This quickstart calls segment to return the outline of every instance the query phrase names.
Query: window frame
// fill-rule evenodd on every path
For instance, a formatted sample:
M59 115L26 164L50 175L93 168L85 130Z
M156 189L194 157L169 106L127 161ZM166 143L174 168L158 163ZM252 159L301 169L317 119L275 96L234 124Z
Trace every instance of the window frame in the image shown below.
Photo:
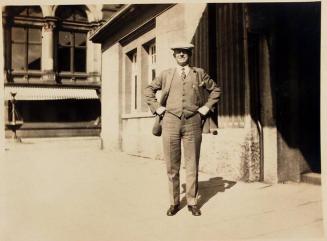
M139 82L140 78L138 78L139 74L138 73L138 52L137 50L132 54L131 59L131 80L130 78L131 84L131 112L137 112L138 108L138 101L139 97L137 91L138 93L138 87L140 86Z
M58 77L58 81L62 83L77 83L77 82L85 84L87 81L89 75L87 61L89 44L88 43L88 38L89 32L92 28L92 27L88 19L85 21L77 21L66 19L60 18L60 13L57 8L55 15L60 21L56 27L54 34L54 62L55 60L54 70ZM59 62L59 46L60 48L59 36L60 32L69 32L72 38L72 42L69 46L70 50L69 70L61 70ZM83 72L79 71L76 71L74 58L75 53L75 49L84 49L85 54L84 63L85 69ZM75 33L80 33L85 34L85 46L76 46L75 37ZM82 4L80 7L80 11L84 11L86 17L87 19L87 14L86 10ZM58 7L73 7L70 5L62 5Z
M147 78L150 84L150 68L149 61L150 59L149 52L146 60L142 57L142 51L144 51L146 46L146 51L149 51L150 42L155 44L155 29L152 29L129 43L122 48L122 57L123 61L122 74L122 81L123 95L122 93L123 105L122 118L148 117L153 116L148 108L147 111L142 110L143 92L142 83L141 81L143 77ZM130 54L134 51L136 52L137 60L137 89L135 89L135 79L127 77L127 72L128 66L126 66L126 58L130 58ZM127 95L125 90L127 83L128 81L131 87L130 99L130 103L126 103ZM146 72L142 71L143 65L145 61L147 62L148 68ZM129 114L126 110L127 105L131 106L129 107Z
M151 83L152 81L156 76L156 44L155 39L148 47L149 59L148 62L149 63L148 70L148 83ZM154 72L154 77L153 75Z
M14 14L15 10L13 6L9 6L4 15L5 19L4 26L4 43L6 47L5 52L5 69L7 72L7 76L6 81L12 82L14 78L20 76L27 81L30 76L41 76L42 70L42 50L41 50L39 63L39 68L37 69L28 68L28 61L30 56L28 51L30 46L39 46L39 49L42 49L42 35L43 19L42 10L39 5L31 6L22 6L23 10L29 13L31 8L38 8L39 14L34 16L29 14L24 15L20 14ZM19 44L23 45L25 50L24 57L23 69L13 69L13 44ZM14 28L19 28L23 29L24 33L24 41L14 40L12 35ZM40 34L38 42L28 40L30 29L38 29Z
M87 32L79 30L77 30L69 28L59 28L56 34L55 48L56 50L56 68L55 68L58 73L64 75L72 75L72 76L80 74L87 74ZM63 47L69 48L70 56L69 65L69 70L62 70L60 69L59 58L59 50L62 46ZM85 71L84 72L75 70L75 49L84 49L85 53L84 63L85 67ZM60 40L59 37L61 32L65 32L69 33L71 41L70 45L64 45L60 44ZM85 34L85 46L76 46L76 41L75 34L78 33Z
M10 30L11 36L10 46L11 50L10 67L13 73L18 72L26 72L24 73L32 72L36 72L34 71L40 72L42 69L41 62L42 64L42 50L40 53L40 59L39 68L37 69L33 69L28 67L29 65L30 52L29 51L31 46L39 46L41 50L42 48L42 29L34 26L23 25L25 26L13 25ZM13 52L13 45L22 45L24 49L24 54L23 69L14 69L13 66L13 56L12 58ZM14 28L19 29L23 29L24 31L24 40L13 40L13 35L12 37L13 30ZM31 28L32 29L36 29L40 31L40 42L32 41L29 40L29 36Z

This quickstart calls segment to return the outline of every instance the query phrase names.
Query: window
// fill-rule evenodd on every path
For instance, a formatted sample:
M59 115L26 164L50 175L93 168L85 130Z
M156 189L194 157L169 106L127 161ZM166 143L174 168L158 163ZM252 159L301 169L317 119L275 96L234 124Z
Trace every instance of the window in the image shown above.
M39 6L16 6L14 7L9 7L7 13L9 14L7 15L13 17L17 16L32 17L43 17L41 9Z
M86 33L82 33L67 31L59 31L58 50L58 68L59 72L72 72L70 73L79 72L86 72L86 43L87 35Z
M62 20L61 24L58 28L57 34L57 56L56 60L57 66L59 73L66 72L71 74L78 73L86 73L87 33L87 29L80 27L76 28L76 22L81 22L87 23L87 17L84 6L78 5L70 6L69 4L64 6L59 6L56 12L56 16Z
M125 114L136 113L148 113L149 109L147 105L144 101L143 95L143 90L156 76L156 46L154 38L153 40L149 41L144 44L140 45L126 53L125 66L125 80L124 84L125 88L125 95L124 99L125 103Z
M148 84L152 82L153 78L154 80L156 76L156 44L155 39L153 39L143 44L142 53L142 59L143 57L142 64L142 89L144 89ZM141 101L141 111L150 113L150 111L145 101Z
M56 11L56 16L63 20L77 22L88 22L87 16L85 11L85 7L81 5L67 5L63 6L59 6L57 10Z
M149 47L149 77L148 76L149 84L156 76L156 47L155 43L151 43Z
M21 70L25 71L30 70L41 70L41 29L36 28L24 27L13 27L11 30L11 56L12 54L11 62L11 66L13 70Z
M138 29L136 33L131 36L127 36L120 41L122 48L123 56L122 77L123 81L122 85L123 89L123 118L132 118L152 115L143 97L144 89L157 75L156 70L157 55L155 33L155 22L151 22L151 25L148 25L146 29Z
M133 104L134 110L137 110L138 106L138 80L137 76L138 78L137 57L137 52L134 52L132 56L132 77L131 82L132 80L133 98L134 102Z
M125 108L125 112L129 113L138 111L139 106L140 96L138 92L139 92L140 85L139 83L140 79L138 75L138 60L137 53L138 55L137 49L134 49L127 53L126 52L125 67L126 72L125 75L125 91L126 97L125 101L126 105Z
M25 7L21 6L19 7L8 7L8 17L12 18L13 20L12 24L9 28L10 42L10 56L8 56L10 60L8 68L15 72L16 71L26 72L32 70L41 71L41 65L42 33L41 26L34 24L35 18L42 17L42 13L40 7L36 6ZM25 18L18 24L16 24L16 17L20 17L22 16Z

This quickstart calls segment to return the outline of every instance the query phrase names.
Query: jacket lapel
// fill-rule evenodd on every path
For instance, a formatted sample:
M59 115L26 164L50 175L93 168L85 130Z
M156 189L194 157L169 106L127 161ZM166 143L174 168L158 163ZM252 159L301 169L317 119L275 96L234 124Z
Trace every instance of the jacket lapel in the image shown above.
M165 78L166 81L165 86L162 92L162 95L160 100L160 104L163 106L167 105L166 104L166 101L168 97L170 88L171 87L171 83L175 72L176 70L176 68L173 68L169 70Z
M165 93L167 93L168 95L170 88L171 84L174 74L176 70L176 68L173 68L167 73L167 77L166 82L167 80L165 87Z

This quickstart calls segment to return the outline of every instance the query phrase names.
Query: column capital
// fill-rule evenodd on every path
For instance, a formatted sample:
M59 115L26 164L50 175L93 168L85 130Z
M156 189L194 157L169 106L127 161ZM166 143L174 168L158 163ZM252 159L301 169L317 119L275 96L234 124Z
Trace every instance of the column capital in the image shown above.
M46 32L49 31L53 31L53 30L56 26L57 20L58 22L57 18L51 17L45 17L45 21L43 27Z
M42 71L46 71L48 72L44 72L43 79L46 81L54 81L55 78L53 73L52 72L54 68L54 62L53 43L54 39L53 38L54 33L53 31L56 26L57 22L57 18L49 16L48 16L44 18L43 32L42 35L42 65Z

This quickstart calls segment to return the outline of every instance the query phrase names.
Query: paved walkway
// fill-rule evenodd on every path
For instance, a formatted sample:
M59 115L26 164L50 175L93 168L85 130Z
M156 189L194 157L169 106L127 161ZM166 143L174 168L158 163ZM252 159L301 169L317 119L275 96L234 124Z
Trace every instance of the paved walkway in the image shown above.
M122 153L115 153L99 150L99 140L92 138L81 139L75 138L61 139L34 139L24 140L24 144L9 145L0 169L0 240L9 241L97 241L174 240L179 241L188 240L264 240L268 239L285 240L321 240L323 235L321 187L307 184L282 184L270 185L262 183L237 183L200 173L200 203L203 216L193 217L185 207L173 217L167 217L165 213L168 206L167 182L164 163L161 161L130 156Z

